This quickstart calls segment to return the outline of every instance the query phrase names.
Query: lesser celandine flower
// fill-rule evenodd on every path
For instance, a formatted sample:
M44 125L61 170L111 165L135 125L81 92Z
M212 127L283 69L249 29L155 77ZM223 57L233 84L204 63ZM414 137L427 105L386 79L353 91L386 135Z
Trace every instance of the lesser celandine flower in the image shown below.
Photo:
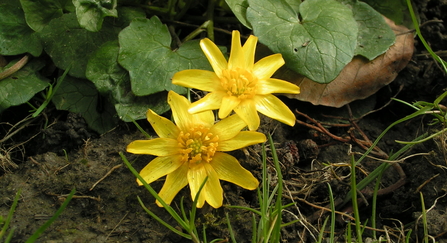
M199 196L197 207L202 207L205 201L215 208L222 206L223 200L223 191L219 180L229 181L246 189L252 190L258 187L258 181L251 173L240 165L236 158L222 151L230 151L266 141L265 134L251 131L240 131L247 125L236 115L230 116L215 124L214 116L211 110L196 114L190 114L188 110L190 103L186 98L170 91L168 95L168 102L171 107L174 123L167 119L158 115L151 110L147 111L147 118L159 137L151 140L138 140L128 144L127 151L136 154L149 154L158 156L139 172L148 184L166 175L166 181L158 195L169 205L177 193L184 187L189 184L192 198L194 199L201 185L208 175L208 179ZM143 185L138 179L139 185ZM158 200L157 205L161 206Z
M257 111L265 115L282 122L291 126L295 125L295 116L285 104L271 93L287 93L298 94L300 91L299 87L289 82L270 77L285 63L281 54L275 54L265 57L254 64L254 58L257 41L257 37L251 35L242 47L238 30L232 32L232 43L230 55L228 62L217 46L210 39L202 39L200 45L215 72L194 69L181 71L175 74L172 80L173 83L181 86L198 89L209 92L205 97L191 105L188 112L195 113L210 110L219 109L218 115L220 119L227 117L233 110L245 121L250 130L255 130L259 127L260 121Z

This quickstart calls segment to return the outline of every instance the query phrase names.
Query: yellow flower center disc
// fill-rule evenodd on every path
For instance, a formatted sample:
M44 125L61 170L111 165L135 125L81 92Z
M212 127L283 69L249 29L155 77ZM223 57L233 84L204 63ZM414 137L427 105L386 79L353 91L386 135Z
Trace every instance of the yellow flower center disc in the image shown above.
M188 162L193 164L197 164L203 162L210 162L212 159L217 148L219 139L218 136L208 132L209 129L202 126L198 126L190 129L186 133L181 131L177 139L182 150L183 155L182 160L184 162Z
M229 96L235 96L240 99L251 98L255 95L256 91L257 79L251 72L244 69L238 68L228 70L230 69L222 70L221 84Z

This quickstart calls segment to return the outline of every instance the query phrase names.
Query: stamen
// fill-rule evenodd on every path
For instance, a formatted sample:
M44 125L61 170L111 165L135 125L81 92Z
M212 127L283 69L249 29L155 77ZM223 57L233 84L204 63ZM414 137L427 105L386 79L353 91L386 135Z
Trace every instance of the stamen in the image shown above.
M190 164L195 164L203 162L211 162L215 153L217 149L219 137L208 132L209 129L202 126L197 126L199 127L192 128L184 134L183 130L179 135L177 139L179 145L182 149L182 161L192 163Z
M221 83L227 94L231 96L235 96L240 99L252 98L256 93L256 86L258 82L257 78L249 71L244 69L238 68L228 70L230 69L222 70Z

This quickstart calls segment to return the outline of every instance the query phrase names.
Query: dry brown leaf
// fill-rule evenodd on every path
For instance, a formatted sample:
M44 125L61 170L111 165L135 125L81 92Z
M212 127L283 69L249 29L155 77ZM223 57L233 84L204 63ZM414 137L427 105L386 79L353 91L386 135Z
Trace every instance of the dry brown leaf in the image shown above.
M289 81L298 85L301 89L301 93L297 95L286 94L287 97L310 102L315 105L321 105L335 107L340 107L355 100L367 98L375 93L381 88L387 85L395 79L397 75L408 63L412 56L414 48L414 40L413 33L409 31L406 27L395 25L393 21L385 18L386 22L390 25L396 35L396 40L395 44L391 46L387 52L370 61L363 57L357 56L344 68L335 80L327 84L320 84L309 79L290 70L279 73L277 77Z

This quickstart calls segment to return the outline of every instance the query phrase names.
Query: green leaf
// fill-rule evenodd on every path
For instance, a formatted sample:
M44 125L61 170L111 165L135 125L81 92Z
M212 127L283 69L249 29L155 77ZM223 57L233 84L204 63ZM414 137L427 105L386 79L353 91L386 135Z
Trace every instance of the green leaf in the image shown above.
M25 16L26 21L29 26L32 29L37 32L42 30L52 19L57 18L63 15L63 11L66 5L73 4L68 0L20 0Z
M365 2L382 14L386 16L392 20L398 25L404 24L409 17L407 16L408 12L407 4L405 0L389 0L385 1L381 0L363 0L363 2ZM410 25L406 27L412 28L413 26L411 22L411 25Z
M106 16L118 17L118 13L116 8L117 6L117 0L73 0L73 4L75 5L77 18L79 22L80 26L90 31L96 32L101 30L102 24Z
M129 71L130 75L133 93L138 96L143 96L153 94L162 91L166 91L173 90L180 94L184 94L187 89L172 84L171 79L176 72L186 69L201 69L212 70L197 41L190 41L183 43L181 47L175 50L171 50L171 37L166 26L161 23L157 16L155 16L150 19L135 18L128 27L123 30L119 35L120 50L118 60L121 65Z
M15 0L8 0L5 2L0 3L0 55L15 55L25 53L29 53L34 56L39 56L42 51L42 46L41 42L32 29L26 24L24 13L20 6L19 2Z
M122 28L124 28L128 26L134 18L141 17L143 18L146 17L146 14L142 8L128 7L118 7L117 9L119 18L114 23Z
M38 59L35 59L27 64L21 69L12 75L0 81L0 113L9 107L19 105L25 103L33 97L37 93L41 91L47 87L49 83L49 80L39 75L38 71L45 66L44 62ZM7 69L7 68L16 62L11 62L5 68L0 68L0 72Z
M56 66L64 70L70 67L69 75L80 78L85 78L85 74L86 66L91 54L99 48L104 42L117 39L118 29L105 22L103 28L98 32L93 32L80 28L74 13L69 14L65 14L59 18L54 19L40 32L40 36L44 43L44 48L47 53L52 59Z
M97 52L95 52L92 56L87 66L86 76L94 83L98 90L103 96L108 97L110 102L114 105L119 117L123 120L127 122L140 119L145 119L147 110L151 109L155 112L160 114L169 110L169 106L167 103L167 92L161 92L148 96L142 97L138 97L133 94L131 90L130 79L127 71L120 66L117 61L119 50L118 40L105 43Z
M67 75L59 88L54 95L52 100L58 110L67 110L71 112L81 114L86 121L90 128L102 134L110 130L116 125L118 120L113 106L109 103L99 94L94 85L90 81L83 79L78 79L68 76Z
M299 14L283 0L248 0L247 18L253 27L254 34L259 37L259 41L269 47L273 52L282 54L288 67L296 72L304 75L314 81L321 83L328 83L337 77L340 72L352 59L357 42L358 26L349 8L334 0L306 0L299 5Z
M251 25L247 20L246 13L248 6L248 1L246 0L225 0L225 1L232 11L239 21L245 26L250 29L252 29Z
M355 55L361 55L371 60L375 59L378 56L386 52L391 45L395 43L395 34L385 21L382 15L367 4L356 0L345 0L341 1L354 7L353 8L354 17L359 25L359 34L357 38L357 47L355 51Z

